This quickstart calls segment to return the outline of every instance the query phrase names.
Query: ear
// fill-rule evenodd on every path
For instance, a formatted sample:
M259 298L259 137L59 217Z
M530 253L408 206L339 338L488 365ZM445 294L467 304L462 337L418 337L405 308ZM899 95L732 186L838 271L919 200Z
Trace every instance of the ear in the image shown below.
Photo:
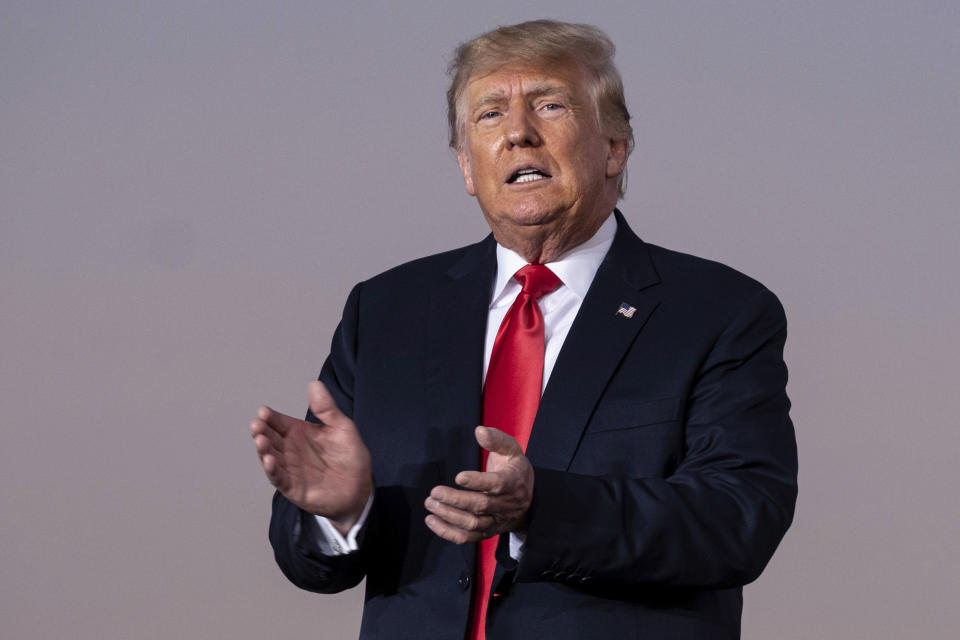
M611 178L619 176L623 171L625 167L627 158L627 140L621 140L611 139L606 168L606 177Z
M459 150L457 153L458 163L463 177L466 190L469 195L474 196L477 194L474 185L472 167L469 156L465 151Z

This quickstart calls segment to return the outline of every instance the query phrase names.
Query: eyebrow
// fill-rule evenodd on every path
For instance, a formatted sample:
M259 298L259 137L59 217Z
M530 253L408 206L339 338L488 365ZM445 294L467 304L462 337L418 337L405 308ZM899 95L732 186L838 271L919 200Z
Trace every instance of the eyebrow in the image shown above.
M537 98L544 95L557 94L567 98L569 92L565 86L558 84L545 82L541 83L535 83L531 87L524 95L529 98ZM502 91L494 91L481 95L472 105L470 109L475 110L492 105L504 103L506 96Z

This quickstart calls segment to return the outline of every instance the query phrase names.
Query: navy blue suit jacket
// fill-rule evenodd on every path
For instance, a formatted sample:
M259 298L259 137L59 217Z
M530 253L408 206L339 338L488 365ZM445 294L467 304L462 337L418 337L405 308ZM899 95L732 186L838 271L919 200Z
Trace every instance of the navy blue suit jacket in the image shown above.
M787 374L782 355L787 326L778 299L759 283L723 265L642 243L617 211L618 231L564 344L542 398L526 454L535 468L535 486L524 553L519 563L509 559L505 535L498 550L497 592L487 616L487 637L493 640L520 638L739 638L742 586L758 577L792 520L796 491L796 448L785 389ZM359 553L327 558L300 541L306 515L277 493L269 533L280 568L300 588L334 593L367 579L361 638L463 639L468 621L475 545L458 546L438 538L424 525L424 499L433 485L452 484L457 471L478 468L478 449L472 431L481 420L482 362L487 313L496 266L494 239L490 236L478 244L405 264L358 285L351 293L320 376L346 414L353 417L371 453L377 492ZM630 318L616 312L623 302L637 309Z

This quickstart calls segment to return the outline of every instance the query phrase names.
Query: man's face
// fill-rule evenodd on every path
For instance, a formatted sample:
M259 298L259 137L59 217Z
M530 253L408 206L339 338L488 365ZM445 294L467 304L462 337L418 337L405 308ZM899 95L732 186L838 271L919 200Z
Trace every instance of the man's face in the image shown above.
M557 251L547 250L549 256L587 240L609 215L617 201L616 179L626 162L626 142L613 140L599 129L584 70L576 64L548 68L508 67L468 81L461 102L463 136L458 158L468 193L475 196L498 242L530 258L529 238L538 238Z

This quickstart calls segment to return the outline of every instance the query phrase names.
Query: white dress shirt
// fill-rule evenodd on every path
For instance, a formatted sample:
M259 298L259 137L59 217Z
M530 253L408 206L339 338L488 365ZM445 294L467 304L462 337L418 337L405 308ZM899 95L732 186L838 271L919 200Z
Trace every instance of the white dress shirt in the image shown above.
M598 269L613 242L617 227L615 217L611 214L594 235L588 240L563 254L555 261L545 264L562 282L560 287L539 299L539 305L544 319L545 347L543 378L541 392L545 389L563 344ZM483 368L484 382L498 328L510 307L521 290L521 285L512 277L518 270L528 264L520 255L498 244L496 249L497 271L488 312ZM359 520L345 537L325 518L316 515L317 530L312 534L304 530L301 535L313 535L321 552L327 555L345 554L358 549L357 535L365 522L373 500L371 496ZM510 555L515 559L520 559L523 542L516 534L510 533Z

